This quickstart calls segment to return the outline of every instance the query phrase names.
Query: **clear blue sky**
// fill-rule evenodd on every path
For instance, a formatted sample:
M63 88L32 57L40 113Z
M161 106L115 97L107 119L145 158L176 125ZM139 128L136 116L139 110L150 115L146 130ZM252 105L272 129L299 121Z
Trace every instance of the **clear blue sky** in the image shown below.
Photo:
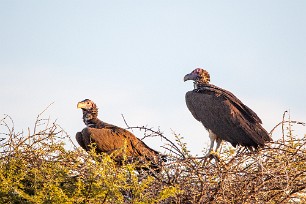
M280 121L284 110L290 109L292 119L306 122L306 39L306 1L301 0L287 1L278 0L262 1L205 1L201 0L169 1L162 0L104 1L30 1L0 0L0 89L1 93L0 114L9 114L14 120L17 131L34 125L35 118L48 104L55 102L44 116L54 119L74 138L75 133L83 128L81 111L76 109L77 102L87 98L94 100L100 109L100 118L104 121L125 127L120 114L124 114L130 125L146 125L163 130L167 136L172 137L172 130L183 135L193 153L201 154L201 150L208 145L208 136L202 125L192 117L185 104L185 92L193 88L192 82L183 83L183 76L197 67L203 67L210 72L212 83L232 92L259 115L263 121L263 125L268 131ZM159 149L163 142L158 139L146 140L149 146ZM305 133L305 127L300 132Z

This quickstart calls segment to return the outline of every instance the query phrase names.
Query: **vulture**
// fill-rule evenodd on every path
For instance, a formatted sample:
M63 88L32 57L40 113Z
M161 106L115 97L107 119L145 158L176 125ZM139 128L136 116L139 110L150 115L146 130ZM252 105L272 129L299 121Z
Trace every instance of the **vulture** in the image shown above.
M235 147L238 145L247 147L248 149L253 150L258 149L258 147L263 147L266 142L272 141L272 139L264 128L261 126L262 122L255 112L253 111L239 100L235 95L228 91L214 85L210 84L210 76L208 72L201 68L197 68L190 73L184 76L184 81L190 80L194 80L194 88L192 91L188 91L185 96L186 104L189 110L195 119L202 123L208 132L211 141L208 155L213 149L216 140L216 153L223 139L228 142L229 142Z
M98 109L95 103L89 99L85 99L77 104L77 108L81 108L83 113L83 121L87 127L82 130L81 132L77 132L76 137L77 142L84 150L89 151L92 146L91 144L95 142L96 148L96 152L99 153L103 152L109 154L114 153L114 159L118 164L122 164L125 155L128 159L128 161L138 161L142 163L148 162L150 164L150 168L158 171L160 162L165 161L165 157L158 152L154 150L149 147L142 141L136 137L129 131L114 125L104 122L97 118L98 114Z

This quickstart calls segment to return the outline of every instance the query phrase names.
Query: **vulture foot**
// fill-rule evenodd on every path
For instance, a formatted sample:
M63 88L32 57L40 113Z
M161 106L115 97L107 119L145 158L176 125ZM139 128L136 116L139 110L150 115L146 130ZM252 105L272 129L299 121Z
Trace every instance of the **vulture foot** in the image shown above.
M218 162L220 161L220 157L218 153L213 151L210 151L210 152L206 154L203 158L204 158L204 163L211 161L213 159Z

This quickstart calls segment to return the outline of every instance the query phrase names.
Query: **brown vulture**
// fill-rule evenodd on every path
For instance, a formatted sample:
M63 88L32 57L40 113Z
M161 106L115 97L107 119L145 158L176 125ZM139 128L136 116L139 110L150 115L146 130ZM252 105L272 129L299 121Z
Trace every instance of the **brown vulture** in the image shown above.
M89 99L85 99L77 104L77 108L81 108L83 112L83 120L86 126L81 132L77 132L76 139L80 146L87 151L89 151L92 143L96 143L96 152L99 153L103 152L109 154L114 153L114 160L119 164L121 164L125 154L129 161L137 161L143 163L149 162L151 168L156 171L159 167L160 162L165 160L165 156L147 146L144 142L140 140L136 137L130 132L122 128L104 122L97 118L98 114L98 109L95 103Z
M195 119L202 123L204 127L208 130L211 142L208 155L213 149L214 143L216 141L216 152L218 149L222 140L228 141L235 147L238 145L244 146L251 150L261 147L267 142L272 141L266 130L261 125L262 122L255 112L245 105L234 95L230 92L209 83L210 81L210 76L208 72L198 67L189 74L185 75L184 81L190 80L194 80L194 90L187 92L185 97L187 106Z

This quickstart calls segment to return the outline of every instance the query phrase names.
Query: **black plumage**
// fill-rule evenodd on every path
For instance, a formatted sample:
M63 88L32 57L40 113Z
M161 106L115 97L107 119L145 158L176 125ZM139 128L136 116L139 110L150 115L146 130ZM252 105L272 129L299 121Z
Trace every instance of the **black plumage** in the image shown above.
M238 145L245 146L251 149L261 147L267 142L272 140L265 129L261 125L262 122L255 112L245 105L234 95L230 92L209 83L210 81L210 76L208 72L200 68L198 68L188 74L184 77L184 81L190 80L194 80L194 90L187 92L185 97L187 106L190 111L196 120L200 121L207 130L208 130L211 141L211 143L209 152L212 151L214 145L214 141L217 141L216 152L221 142L223 140L230 142L235 147Z

